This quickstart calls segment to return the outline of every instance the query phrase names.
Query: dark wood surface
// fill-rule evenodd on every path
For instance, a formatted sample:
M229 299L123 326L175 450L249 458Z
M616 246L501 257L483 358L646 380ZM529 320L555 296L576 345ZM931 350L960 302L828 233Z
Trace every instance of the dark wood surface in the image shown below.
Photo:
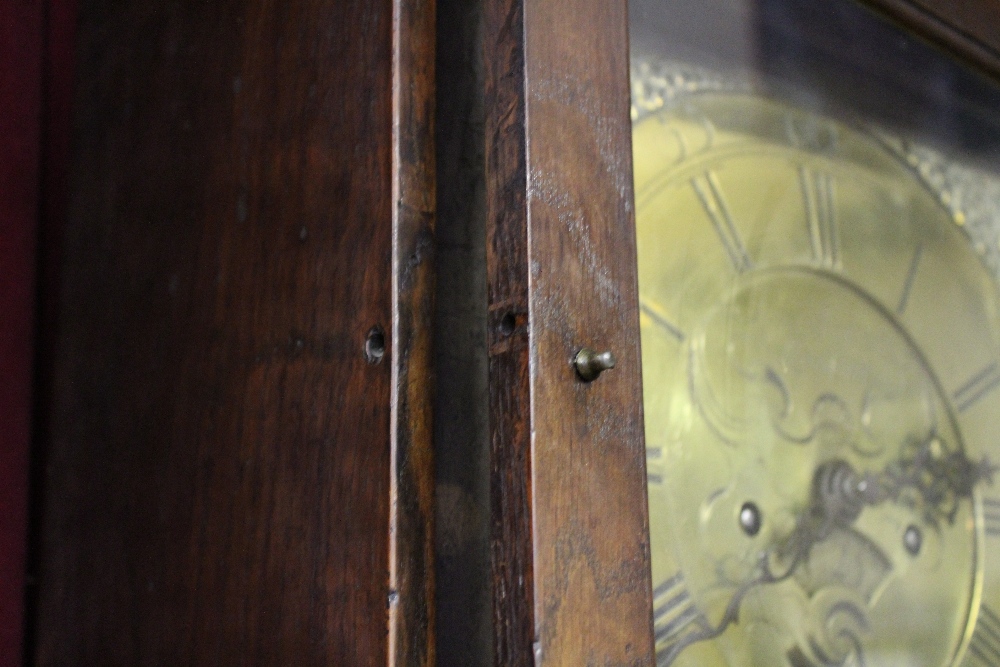
M24 616L24 664L30 661L35 640L37 602L38 560L45 466L44 450L37 445L48 431L46 426L51 407L55 334L54 324L58 310L59 273L63 234L66 217L74 77L75 45L78 0L49 0L45 5L45 51L42 63L42 149L37 246L36 327L34 368L32 449L29 464L29 524L26 565L26 588L23 596Z
M488 4L486 15L486 156L492 472L495 665L652 664L651 612L635 260L625 1L499 0ZM583 345L614 352L619 366L589 385L578 380L570 362Z
M531 489L530 390L528 379L528 317L527 235L523 15L522 0L488 0L485 5L484 29L486 230L488 310L487 322L490 452L490 537L494 646L494 665L531 665L535 631Z
M431 112L430 2L395 5L388 0L277 2L273 0L121 3L92 0L81 6L72 186L56 317L45 324L55 331L50 406L43 418L44 478L35 663L42 665L190 664L369 665L432 663L433 657L429 592L431 511L426 328L433 193L427 141ZM376 325L384 330L387 353L379 364L365 358L366 337Z
M434 471L432 445L432 327L434 298L434 242L436 181L434 132L435 104L435 0L394 0L393 59L393 144L392 176L393 282L386 286L392 289L391 420L392 436L389 524L390 541L389 664L394 667L435 665L434 614ZM365 95L358 89L350 99L363 100Z
M859 0L885 14L909 30L980 69L995 79L1000 79L1000 2L996 0Z
M483 16L484 0L437 0L436 138L438 199L436 229L435 270L437 275L434 334L435 383L434 430L436 498L435 551L436 556L435 599L437 661L441 667L489 667L492 663L492 642L489 525L490 521L485 206L484 193Z

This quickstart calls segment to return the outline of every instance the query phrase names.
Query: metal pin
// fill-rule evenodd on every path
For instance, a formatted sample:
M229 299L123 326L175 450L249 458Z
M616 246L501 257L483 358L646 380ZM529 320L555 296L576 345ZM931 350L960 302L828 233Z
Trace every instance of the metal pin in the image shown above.
M574 359L574 366L580 379L586 382L590 382L596 379L604 371L609 370L614 368L616 363L614 356L610 351L600 353L586 347L578 351Z

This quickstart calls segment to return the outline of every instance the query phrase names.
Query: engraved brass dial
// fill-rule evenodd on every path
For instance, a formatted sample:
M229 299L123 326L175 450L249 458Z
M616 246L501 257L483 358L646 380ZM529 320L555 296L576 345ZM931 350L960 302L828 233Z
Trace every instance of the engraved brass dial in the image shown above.
M1000 461L1000 439L993 417L1000 409L1000 292L960 225L963 219L878 135L749 94L706 91L687 95L635 123L634 146L645 408L657 659L659 665L860 665L927 666L1000 664L1000 626L990 609L1000 609L1000 517L991 461Z

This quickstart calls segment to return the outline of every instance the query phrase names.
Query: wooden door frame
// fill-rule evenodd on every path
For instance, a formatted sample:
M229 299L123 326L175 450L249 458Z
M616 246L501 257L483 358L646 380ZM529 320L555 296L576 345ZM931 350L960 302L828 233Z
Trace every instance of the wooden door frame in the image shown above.
M1000 79L1000 5L992 0L964 0L957 2L953 0L859 0L916 35L949 52L994 79Z
M629 107L627 13L625 0L496 0L487 4L485 22L488 321L490 400L494 665L653 664L653 648L639 347ZM573 356L583 347L612 351L618 366L591 383L582 381L574 371Z

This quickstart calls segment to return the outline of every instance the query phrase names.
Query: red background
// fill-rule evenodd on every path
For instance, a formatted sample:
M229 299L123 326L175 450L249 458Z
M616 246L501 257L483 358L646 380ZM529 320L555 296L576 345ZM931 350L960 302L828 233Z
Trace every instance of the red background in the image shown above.
M0 0L0 667L21 665L28 508L29 452L31 439L36 329L36 276L40 275L43 294L55 294L54 258L58 255L58 234L63 210L68 150L69 105L72 91L72 38L76 3L61 0ZM47 310L53 307L51 299L43 298L40 305ZM40 349L44 350L47 333L43 329ZM38 253L40 237L44 253Z

